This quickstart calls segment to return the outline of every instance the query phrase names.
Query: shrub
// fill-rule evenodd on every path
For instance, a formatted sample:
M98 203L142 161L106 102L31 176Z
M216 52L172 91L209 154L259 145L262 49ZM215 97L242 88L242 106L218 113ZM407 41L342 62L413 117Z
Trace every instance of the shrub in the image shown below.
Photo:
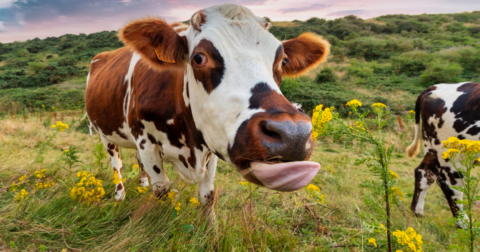
M360 77L366 79L370 79L373 75L373 68L366 64L362 64L355 62L357 61L352 60L351 65L346 68L346 69L348 76L355 76Z
M460 64L464 69L468 71L475 72L480 68L480 51L472 47L468 46L461 46L457 47L454 47L442 50L434 54L436 57L445 60L452 62L456 62Z
M426 70L422 74L420 77L420 83L424 86L429 86L440 83L452 83L460 81L463 70L462 66L457 63L445 61L434 61L428 65Z
M431 55L426 52L417 50L415 51L408 52L392 58L392 68L394 72L398 74L402 73L406 73L406 74L411 76L416 74L426 69L427 64L431 61Z
M316 78L316 82L319 83L332 82L336 82L337 78L337 77L334 70L333 69L329 67L325 67L317 74Z
M29 70L35 73L36 74L37 74L41 71L43 70L46 65L45 63L41 62L32 62L28 63L29 67L28 65Z
M15 55L17 57L28 57L29 54L28 50L24 49L21 49L17 51L16 50Z

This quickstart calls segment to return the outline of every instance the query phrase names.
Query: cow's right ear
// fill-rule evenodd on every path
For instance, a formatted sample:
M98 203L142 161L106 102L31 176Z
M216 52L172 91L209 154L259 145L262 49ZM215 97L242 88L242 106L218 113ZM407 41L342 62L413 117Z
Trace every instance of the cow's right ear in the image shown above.
M185 65L184 57L188 52L188 47L186 38L178 35L171 26L162 19L148 17L139 20L135 20L129 23L119 31L119 38L129 47L146 59L150 66L157 69L162 69L183 68Z

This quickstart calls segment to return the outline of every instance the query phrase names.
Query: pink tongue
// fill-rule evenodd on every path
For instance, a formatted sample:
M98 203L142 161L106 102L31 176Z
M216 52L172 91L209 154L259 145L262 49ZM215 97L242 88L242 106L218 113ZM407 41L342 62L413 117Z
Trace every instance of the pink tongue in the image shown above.
M253 173L258 180L264 184L267 188L279 191L293 191L304 187L310 182L320 169L320 164L308 161L299 161L295 162L272 164L257 162L251 162L251 168Z

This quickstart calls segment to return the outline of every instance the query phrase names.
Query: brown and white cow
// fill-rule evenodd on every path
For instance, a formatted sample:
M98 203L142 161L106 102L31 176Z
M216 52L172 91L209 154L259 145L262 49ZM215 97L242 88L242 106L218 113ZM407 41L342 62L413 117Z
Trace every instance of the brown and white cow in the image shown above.
M446 140L450 137L456 137L460 139L480 140L480 83L460 83L456 84L438 84L428 88L419 95L416 102L415 113L415 140L406 150L408 157L414 157L419 153L420 147L420 118L422 122L422 127L424 150L425 154L422 162L415 170L415 190L411 206L411 210L418 215L423 216L424 204L426 194L429 187L436 181L441 188L448 202L454 217L458 217L463 204L457 204L455 200L462 200L463 193L450 186L464 186L463 174L456 170L450 159L443 159L442 154L447 149L443 149L441 142ZM456 223L463 228L461 221Z
M312 152L312 125L309 117L295 108L282 94L279 87L282 77L302 74L325 60L329 52L329 43L313 33L305 33L297 38L281 42L268 32L269 24L265 19L255 16L249 9L233 4L226 4L203 9L193 14L189 26L178 23L170 24L159 18L148 18L132 21L119 31L119 37L128 46L113 51L101 53L93 58L89 75L87 79L86 106L89 119L99 134L110 155L113 166L121 178L121 164L119 147L136 148L140 167L148 174L155 193L161 195L169 190L169 180L161 162L169 159L183 180L189 183L198 183L201 201L204 205L214 197L214 179L218 157L235 165L243 177L249 181L278 191L292 191L304 186L318 173L319 163L307 162ZM124 199L125 192L122 182L116 186L116 200ZM140 184L147 187L148 181L143 171Z

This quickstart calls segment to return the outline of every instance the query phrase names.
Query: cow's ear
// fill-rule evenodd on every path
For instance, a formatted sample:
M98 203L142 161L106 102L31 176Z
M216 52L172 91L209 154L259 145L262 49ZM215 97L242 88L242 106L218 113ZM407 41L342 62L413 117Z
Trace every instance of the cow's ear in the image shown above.
M319 64L325 61L330 51L330 44L320 36L313 33L304 33L298 37L290 40L284 41L283 44L284 51L288 59L287 62L283 68L282 76L294 77L302 74L317 66Z
M129 47L142 56L153 68L160 69L183 68L185 65L184 55L188 53L188 47L186 38L178 35L171 26L162 19L149 17L138 20L134 20L128 24L119 31L119 38Z

